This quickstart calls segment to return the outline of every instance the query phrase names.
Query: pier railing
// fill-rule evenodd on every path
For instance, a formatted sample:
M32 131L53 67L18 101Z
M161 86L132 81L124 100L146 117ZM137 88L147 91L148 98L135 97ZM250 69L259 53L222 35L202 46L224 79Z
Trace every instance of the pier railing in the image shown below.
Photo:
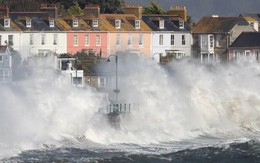
M135 109L136 109L136 104L126 103L121 104L121 103L119 104L111 104L107 105L107 110L106 110L108 114L111 113L129 113Z

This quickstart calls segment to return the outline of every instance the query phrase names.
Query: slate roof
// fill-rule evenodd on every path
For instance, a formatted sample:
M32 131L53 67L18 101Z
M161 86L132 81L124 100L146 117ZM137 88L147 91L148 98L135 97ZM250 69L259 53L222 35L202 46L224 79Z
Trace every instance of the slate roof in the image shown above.
M260 32L244 32L240 34L236 40L232 43L230 47L260 47Z
M49 19L54 19L51 17L49 17L48 13L42 12L10 12L10 16L14 23L23 31L59 31L60 29L55 25L54 27L50 27L49 24ZM31 19L31 27L26 27L25 19L26 20ZM55 22L56 25L57 23L57 22L54 18Z
M180 17L172 15L143 15L142 18L145 23L154 31L190 31L190 27L189 29L187 22L184 21L184 29L180 29L178 26L180 20L183 21ZM160 19L164 20L164 29L160 29L158 24Z
M21 29L12 21L13 20L8 17L4 16L0 16L0 31L21 31ZM10 19L10 27L4 27L4 19Z
M145 22L137 18L135 15L131 14L101 14L100 17L100 29L103 31L151 31L151 30L147 24L145 24ZM116 29L115 26L115 20L121 20L121 27L120 29ZM136 29L135 26L135 20L140 20L140 29Z
M204 17L199 20L199 22L193 27L192 32L195 33L225 33L230 31L236 24L243 25L248 25L248 22L242 17Z

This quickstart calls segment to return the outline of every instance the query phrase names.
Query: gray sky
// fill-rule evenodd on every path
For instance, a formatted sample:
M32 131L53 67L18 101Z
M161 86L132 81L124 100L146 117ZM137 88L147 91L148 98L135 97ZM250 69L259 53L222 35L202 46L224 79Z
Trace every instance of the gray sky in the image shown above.
M170 5L185 5L187 8L187 13L196 21L198 21L201 17L206 16L210 16L214 14L222 16L237 16L240 14L250 13L257 14L255 13L260 14L260 0L154 0L159 4L166 10L168 10ZM139 4L143 6L148 5L150 5L151 0L124 0L129 4Z

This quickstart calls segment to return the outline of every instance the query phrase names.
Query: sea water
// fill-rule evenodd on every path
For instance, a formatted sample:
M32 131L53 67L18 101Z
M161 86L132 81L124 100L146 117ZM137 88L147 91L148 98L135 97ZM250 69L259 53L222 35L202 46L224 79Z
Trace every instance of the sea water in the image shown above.
M128 118L121 118L120 129L115 128L109 124L105 115L100 113L100 109L109 104L106 93L102 93L88 86L84 89L73 87L64 79L57 80L57 75L53 69L36 65L24 79L16 83L0 86L1 107L0 112L0 159L5 162L258 162L260 158L260 146L259 142L260 134L260 72L258 63L252 62L231 63L227 65L219 64L199 64L191 60L184 60L161 65L151 60L129 62L118 62L119 76L118 84L120 90L119 101L130 101L138 104L138 109L132 111ZM114 68L104 71L114 72Z

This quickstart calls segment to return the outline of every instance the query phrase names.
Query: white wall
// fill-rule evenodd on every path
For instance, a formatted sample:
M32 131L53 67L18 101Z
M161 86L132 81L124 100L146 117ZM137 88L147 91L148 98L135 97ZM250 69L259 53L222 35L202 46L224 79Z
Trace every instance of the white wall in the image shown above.
M39 53L39 50L50 50L50 52L59 54L68 52L67 51L67 34L64 32L25 32L21 34L21 40L22 38L21 45L21 53L23 58L25 58L29 56L35 55ZM41 44L42 38L42 34L45 34L45 45L43 45ZM57 34L57 45L55 45L53 44L54 40L54 34ZM30 45L30 37L31 33L33 36L33 43L34 44Z
M1 39L1 45L6 45L5 41L6 42L7 41L8 43L8 37L9 35L13 35L13 43L12 48L14 48L14 50L20 51L21 45L20 43L21 39L21 32L15 32L11 31L13 32L6 31L2 31L1 33L0 31Z
M155 58L159 58L159 57L154 55L161 53L164 55L162 56L166 55L165 50L177 50L184 51L186 54L186 56L191 56L191 52L192 38L191 33L185 32L172 32L166 31L168 32L153 32L152 37L152 52L151 57L153 57L153 54ZM159 35L163 35L163 45L159 45ZM174 45L171 45L171 35L174 35ZM182 35L185 35L185 45L182 45Z

